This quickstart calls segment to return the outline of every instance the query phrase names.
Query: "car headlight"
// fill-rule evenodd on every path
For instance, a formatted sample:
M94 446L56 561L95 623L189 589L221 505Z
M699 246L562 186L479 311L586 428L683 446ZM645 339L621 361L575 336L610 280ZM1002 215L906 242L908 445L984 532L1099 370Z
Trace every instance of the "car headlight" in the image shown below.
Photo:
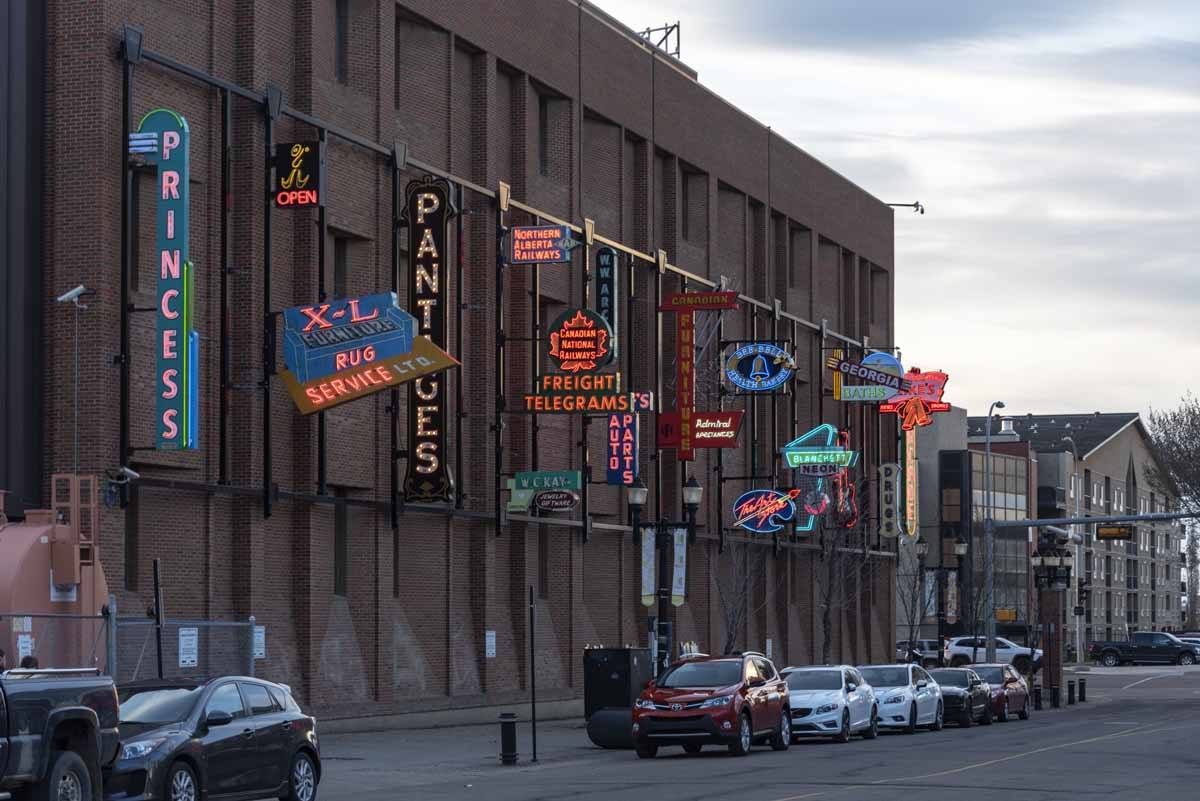
M815 714L822 714L835 711L839 708L840 705L836 703L829 703L831 704L826 704L819 707L815 710Z
M640 709L653 709L655 705L652 699L638 699L635 706Z
M708 699L701 703L699 708L710 708L721 707L729 705L733 702L733 695L721 696Z
M894 704L903 703L905 700L904 696L899 695L888 697L888 699L883 703L888 704Z
M165 738L157 738L159 739L146 740L125 744L122 748L120 759L124 760L129 759L137 759L148 755L164 742Z

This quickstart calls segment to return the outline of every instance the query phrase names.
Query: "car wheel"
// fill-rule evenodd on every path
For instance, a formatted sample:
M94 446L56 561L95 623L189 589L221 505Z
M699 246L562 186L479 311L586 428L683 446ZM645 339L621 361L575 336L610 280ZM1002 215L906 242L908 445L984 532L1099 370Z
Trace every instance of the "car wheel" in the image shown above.
M165 784L164 801L198 801L200 796L194 771L185 762L175 762L166 775Z
M1101 662L1105 667L1115 667L1119 666L1119 659L1117 654L1111 652L1103 654Z
M864 739L877 739L879 731L878 720L878 713L877 708L873 707L870 714L870 722L868 727L863 733Z
M981 720L981 725L990 725L993 721L993 717L990 699L984 704L984 711Z
M779 723L769 742L773 750L778 751L782 751L786 750L790 747L792 736L790 725L790 711L784 707L781 714Z
M750 716L744 713L739 717L739 733L737 738L729 744L729 752L735 756L744 756L749 753L752 743L753 737Z
M91 778L86 764L80 755L71 751L60 751L52 754L50 768L47 774L47 780L43 790L39 795L49 801L93 801Z
M850 741L851 737L851 730L849 714L848 710L844 710L842 717L840 730L833 738L834 741L840 743L846 743Z
M658 747L654 745L638 745L636 748L636 754L641 759L653 759L657 754Z
M1009 719L1009 700L1006 694L1003 699L1001 711L997 719L1001 722L1007 722Z
M910 708L908 725L904 729L904 734L911 734L915 733L917 725L917 707L915 701Z
M944 711L942 702L939 701L936 711L934 722L930 727L930 731L942 731L944 724Z
M683 746L684 752L690 754L699 754L702 750L702 745L695 743L688 743Z
M317 786L316 768L312 759L305 751L299 751L293 758L289 774L288 785L289 793L286 801L315 801Z
M1018 718L1021 720L1028 720L1030 716L1029 705L1029 697L1027 693L1022 708L1018 713Z
M1179 664L1187 666L1194 665L1196 660L1194 655L1190 653L1182 653L1179 658Z

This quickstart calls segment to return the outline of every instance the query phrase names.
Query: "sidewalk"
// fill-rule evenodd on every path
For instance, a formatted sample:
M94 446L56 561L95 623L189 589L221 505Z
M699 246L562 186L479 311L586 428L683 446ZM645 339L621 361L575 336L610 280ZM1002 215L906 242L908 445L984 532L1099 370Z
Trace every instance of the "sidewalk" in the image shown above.
M465 787L481 787L497 772L517 773L534 771L548 767L561 767L575 761L582 763L604 757L625 754L632 759L633 753L599 749L589 741L581 716L572 720L538 721L538 763L532 763L532 739L529 721L524 716L518 723L518 766L502 767L499 761L499 728L498 723L417 730L323 734L318 722L323 768L320 796L327 801L355 798L364 794L398 788L418 788L455 779Z

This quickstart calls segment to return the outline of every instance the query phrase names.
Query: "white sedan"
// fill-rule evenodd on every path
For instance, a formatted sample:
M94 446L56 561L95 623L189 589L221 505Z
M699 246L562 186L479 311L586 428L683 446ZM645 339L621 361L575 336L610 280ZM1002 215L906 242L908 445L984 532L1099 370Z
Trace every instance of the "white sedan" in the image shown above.
M857 671L873 689L878 702L880 727L899 728L910 734L919 726L926 726L935 732L943 726L944 707L941 689L935 680L920 666L908 664L860 666Z
M839 742L848 742L852 734L861 734L869 740L878 735L878 708L874 692L854 667L842 665L817 667L788 668L781 672L789 686L789 707L791 715L791 728L793 736L814 735L830 737Z

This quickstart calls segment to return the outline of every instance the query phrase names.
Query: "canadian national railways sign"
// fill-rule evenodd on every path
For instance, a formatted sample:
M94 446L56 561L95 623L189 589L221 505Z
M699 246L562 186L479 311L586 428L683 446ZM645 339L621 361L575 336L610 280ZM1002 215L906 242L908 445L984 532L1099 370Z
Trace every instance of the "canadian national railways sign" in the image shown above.
M429 338L436 347L445 350L447 343L447 318L445 306L443 267L446 263L449 222L458 213L452 204L450 184L443 179L428 177L408 183L403 214L408 229L409 276L409 306L417 318L419 334ZM408 437L408 470L404 485L404 496L410 502L440 502L452 500L454 480L445 458L446 426L446 380L443 374L431 374L416 379L409 390Z

